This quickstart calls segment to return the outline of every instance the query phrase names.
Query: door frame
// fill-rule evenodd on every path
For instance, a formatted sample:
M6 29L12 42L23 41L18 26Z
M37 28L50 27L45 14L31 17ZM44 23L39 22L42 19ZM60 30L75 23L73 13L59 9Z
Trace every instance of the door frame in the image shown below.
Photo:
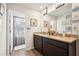
M8 43L8 47L9 53L10 55L13 51L13 17L16 16L21 17L25 19L25 14L22 13L17 11L12 10L8 10L8 23L9 21L8 26L9 30L8 28L9 32L8 36L9 34L8 38L9 37ZM19 47L18 49L18 47L14 50L17 50L21 48L23 47ZM25 29L24 32L25 30L24 35L26 33L26 28L23 29ZM26 39L26 37L24 36L25 37L25 41ZM23 46L24 47L27 45ZM26 45L26 41L25 42ZM26 24L25 23L25 25L26 25Z

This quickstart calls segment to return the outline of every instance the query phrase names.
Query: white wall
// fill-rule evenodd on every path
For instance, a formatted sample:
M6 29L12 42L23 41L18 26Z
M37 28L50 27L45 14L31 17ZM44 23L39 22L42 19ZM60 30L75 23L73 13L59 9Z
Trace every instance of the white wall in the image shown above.
M26 8L22 6L14 4L8 4L8 9L13 10L15 11L24 13L26 17L26 50L33 49L34 48L33 45L33 32L47 31L47 28L44 28L43 25L43 21L46 20L53 20L54 18L50 16L42 16L40 13L40 12L34 10L29 8ZM37 27L30 27L30 20L30 18L36 18L38 21L38 26ZM31 30L27 30L27 27L29 27L31 28L29 29Z
M6 55L6 4L3 4L4 5L5 10L4 10L4 15L0 17L1 18L1 32L0 32L0 56L5 56ZM2 17L2 18L1 18Z

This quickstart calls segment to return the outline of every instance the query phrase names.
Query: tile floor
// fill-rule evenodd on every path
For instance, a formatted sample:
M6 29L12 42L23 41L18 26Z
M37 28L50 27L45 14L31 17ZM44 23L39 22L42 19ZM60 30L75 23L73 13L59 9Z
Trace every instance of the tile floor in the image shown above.
M42 56L40 53L33 49L33 50L26 51L23 49L14 51L13 52L11 56Z

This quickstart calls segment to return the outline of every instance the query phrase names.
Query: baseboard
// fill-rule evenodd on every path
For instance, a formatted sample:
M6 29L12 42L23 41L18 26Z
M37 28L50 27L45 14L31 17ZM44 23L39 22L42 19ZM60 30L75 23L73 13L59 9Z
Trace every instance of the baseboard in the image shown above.
M27 48L24 50L28 51L33 49L35 48L29 48L27 49Z
M26 48L25 45L19 45L21 46L17 46L13 49L16 50L25 49Z

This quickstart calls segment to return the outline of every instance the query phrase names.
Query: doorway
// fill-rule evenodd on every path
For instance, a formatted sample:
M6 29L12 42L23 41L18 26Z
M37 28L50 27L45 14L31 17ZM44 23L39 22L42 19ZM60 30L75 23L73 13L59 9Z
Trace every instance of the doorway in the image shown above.
M15 50L24 49L25 49L25 15L19 12L14 11L16 12L9 10L9 36L8 34L9 38L8 44L9 50L8 48L9 54L10 56Z
M23 17L15 16L13 16L13 48L15 48L15 50L23 48L23 47L25 44L25 22Z

